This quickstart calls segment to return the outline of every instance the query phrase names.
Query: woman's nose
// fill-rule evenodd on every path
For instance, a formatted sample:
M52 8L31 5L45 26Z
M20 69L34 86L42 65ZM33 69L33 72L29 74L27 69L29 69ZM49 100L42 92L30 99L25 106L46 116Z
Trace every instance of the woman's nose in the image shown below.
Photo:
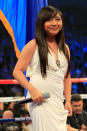
M58 25L58 24L54 19L52 22L53 27L54 26Z

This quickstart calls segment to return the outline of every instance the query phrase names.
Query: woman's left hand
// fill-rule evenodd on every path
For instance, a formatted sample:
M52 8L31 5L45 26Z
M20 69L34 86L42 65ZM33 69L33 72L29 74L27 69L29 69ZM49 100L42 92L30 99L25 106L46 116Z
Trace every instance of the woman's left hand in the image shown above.
M66 102L64 107L67 111L68 109L68 116L72 116L72 108L70 102Z

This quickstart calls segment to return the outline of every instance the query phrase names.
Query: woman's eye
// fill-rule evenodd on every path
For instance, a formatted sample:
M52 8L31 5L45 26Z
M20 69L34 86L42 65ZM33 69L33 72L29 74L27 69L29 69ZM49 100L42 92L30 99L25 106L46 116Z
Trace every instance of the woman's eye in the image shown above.
M58 19L58 21L62 19L58 18L56 18L57 21Z

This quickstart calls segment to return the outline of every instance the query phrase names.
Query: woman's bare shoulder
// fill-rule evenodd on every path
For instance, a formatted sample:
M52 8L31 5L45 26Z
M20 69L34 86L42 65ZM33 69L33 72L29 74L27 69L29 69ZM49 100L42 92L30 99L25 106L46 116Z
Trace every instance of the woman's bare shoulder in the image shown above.
M34 53L37 46L36 41L34 38L33 40L29 41L24 47L21 53L26 53L30 54Z
M29 41L24 47L20 55L19 59L25 59L23 60L27 59L25 60L31 60L33 56L37 46L36 41L34 38L33 40Z
M32 40L28 42L25 46L27 48L33 49L36 48L37 44L36 45L36 41L37 40L33 39Z
M67 50L70 57L70 51L69 47L65 42L65 45L67 49Z
M65 43L66 48L69 50L69 46Z

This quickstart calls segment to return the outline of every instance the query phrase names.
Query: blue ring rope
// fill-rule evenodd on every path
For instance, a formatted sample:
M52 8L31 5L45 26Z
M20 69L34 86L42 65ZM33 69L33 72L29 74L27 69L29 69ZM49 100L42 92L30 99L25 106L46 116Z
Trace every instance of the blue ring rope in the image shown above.
M0 122L17 122L28 121L32 121L31 118L32 117L17 117L19 118L14 118L4 119L0 119Z

